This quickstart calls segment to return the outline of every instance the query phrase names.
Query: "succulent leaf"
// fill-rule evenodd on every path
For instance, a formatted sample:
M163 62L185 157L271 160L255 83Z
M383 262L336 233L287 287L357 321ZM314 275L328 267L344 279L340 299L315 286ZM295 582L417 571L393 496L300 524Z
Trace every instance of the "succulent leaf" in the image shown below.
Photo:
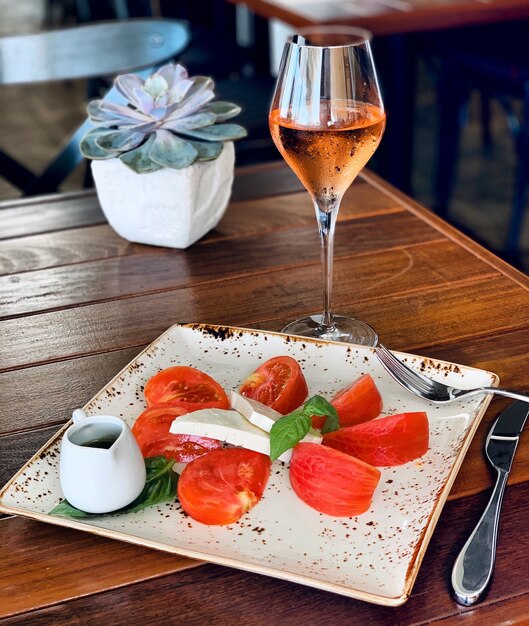
M216 114L209 112L204 112L202 113L198 113L179 119L173 120L169 119L162 124L161 128L178 132L187 129L194 129L209 126L215 123L216 119Z
M155 74L146 80L143 88L145 92L151 96L155 100L166 94L168 90L168 86L167 82L164 77L160 75Z
M193 83L188 95L191 96L201 91L214 91L215 84L212 78L203 76L196 76L191 79Z
M110 116L105 112L100 111L100 106L101 100L92 100L87 107L87 112L90 118L93 123L103 122Z
M142 111L147 112L149 108L145 108L150 99L150 106L152 106L152 97L147 94L143 91L144 81L142 78L135 74L125 74L117 77L114 83L119 93L128 101Z
M197 161L206 161L213 160L219 157L222 151L224 146L222 142L218 141L200 141L188 140L188 142L194 147L198 154Z
M179 132L184 135L207 141L229 141L238 139L247 136L247 131L242 126L235 124L220 124L198 129L181 129Z
M88 105L88 115L96 128L85 135L80 146L85 157L97 159L118 157L129 167L139 173L154 171L162 167L183 168L197 160L209 160L217 158L221 154L223 147L222 143L246 136L246 132L240 125L220 123L230 119L241 111L240 107L228 102L214 101L214 83L212 79L204 76L189 77L185 68L180 65L166 64L146 80L134 74L128 74L117 77L115 83L117 91L128 101L126 105L118 104L104 100L95 100Z
M229 102L221 101L217 101L215 102L211 102L204 107L203 107L202 111L209 111L213 112L216 116L218 122L222 122L232 118L239 114L241 111L241 107L235 104Z
M122 162L135 172L140 174L145 173L150 173L162 169L162 165L155 162L149 157L149 152L155 139L155 135L153 133L146 142L133 150L124 153L119 157Z
M126 130L116 130L111 132L102 134L96 137L95 140L96 145L105 150L109 150L119 152L130 150L135 148L144 140L144 134Z
M109 133L108 129L101 130L99 129L91 129L83 138L80 143L80 150L82 155L87 158L96 160L99 159L106 159L114 157L117 153L114 151L105 150L98 146L95 140L100 135Z
M153 108L154 104L153 98L142 89L136 89L134 92L134 97L137 104L138 110L148 115Z
M174 65L169 63L161 67L155 74L157 76L162 76L166 81L168 85L169 90L171 90L175 84L185 80L188 78L188 72L182 65L178 64Z
M136 124L138 125L132 124L121 125L115 130L124 130L136 132L141 133L145 136L147 136L157 128L157 124L154 120L143 124ZM99 125L99 129L103 126Z
M172 88L169 95L167 105L169 106L181 102L193 84L191 80L183 80L176 85Z
M187 167L195 161L198 155L197 151L189 142L174 135L170 132L165 130L157 130L154 141L149 151L149 157L155 162L162 166L177 169L182 169Z
M129 107L102 100L96 100L89 103L88 112L92 120L96 122L102 121L106 122L110 125L136 124L152 121L152 118L150 118L140 111L135 110Z
M168 119L179 119L194 113L200 109L214 98L214 94L213 91L207 90L201 90L193 94L187 94L180 103L176 103L168 107L167 111L168 115Z
M159 76L163 77L167 84L167 93L165 94L164 105L169 106L181 101L189 89L193 84L193 80L188 78L187 70L180 65L176 65L168 64L156 72L155 76ZM157 105L160 106L161 101L157 101Z

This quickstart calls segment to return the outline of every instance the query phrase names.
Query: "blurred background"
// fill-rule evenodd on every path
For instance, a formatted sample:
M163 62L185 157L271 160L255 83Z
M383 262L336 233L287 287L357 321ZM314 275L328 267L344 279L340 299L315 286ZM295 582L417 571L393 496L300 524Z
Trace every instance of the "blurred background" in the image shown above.
M497 23L460 27L456 23L443 30L376 35L373 44L379 75L387 103L388 132L369 167L410 195L519 268L529 272L529 220L525 220L525 187L529 172L529 138L524 111L529 100L529 56L526 42L529 22L500 18ZM95 2L88 0L0 0L0 53L3 38L60 29L86 23L156 17L184 20L190 31L190 42L177 58L190 72L214 77L219 98L239 103L244 109L238 121L249 130L248 138L236 144L238 165L249 165L281 158L270 140L267 116L281 39L293 29L283 22L257 15L245 5L219 0L172 1L160 0L111 0ZM109 89L110 82L106 77L19 84L3 84L0 70L0 151L29 171L42 172L66 140L86 119L86 100ZM20 197L25 191L9 180L14 163L0 159L0 200ZM61 190L79 190L92 183L82 163L61 183Z

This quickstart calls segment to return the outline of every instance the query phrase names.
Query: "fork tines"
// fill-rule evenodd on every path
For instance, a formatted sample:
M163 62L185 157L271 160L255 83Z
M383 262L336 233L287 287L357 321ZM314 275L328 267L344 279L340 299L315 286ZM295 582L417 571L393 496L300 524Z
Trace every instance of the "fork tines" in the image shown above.
M430 392L434 387L434 382L406 365L396 357L383 345L379 343L375 350L376 355L390 375L398 382L412 388L426 392Z

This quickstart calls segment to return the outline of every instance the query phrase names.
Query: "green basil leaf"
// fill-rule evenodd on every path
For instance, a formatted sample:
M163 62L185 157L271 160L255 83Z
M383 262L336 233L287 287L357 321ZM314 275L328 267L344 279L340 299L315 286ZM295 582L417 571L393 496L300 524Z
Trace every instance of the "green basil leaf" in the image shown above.
M321 433L324 434L338 430L340 427L340 425L337 413L333 414L328 414L326 420L322 429L321 428Z
M140 495L130 504L125 507L107 514L89 514L74 507L63 499L49 514L53 515L78 519L98 517L139 511L147 507L175 500L179 475L171 470L175 462L173 459L168 460L163 456L145 458L146 472L146 483Z
M321 431L323 434L337 430L340 426L337 412L334 406L324 398L317 395L310 398L304 405L302 410L304 414L309 415L325 416L327 418Z
M272 427L270 433L270 457L272 461L276 460L283 453L296 445L309 431L311 424L310 416L305 415L303 411L298 410L278 420Z
M121 512L136 512L153 505L160 504L174 499L177 490L178 476L176 473L172 472L165 472L157 477L147 481L143 490L136 500L126 507L126 509L122 509ZM172 468L173 460L168 468Z
M92 516L91 514L87 513L76 508L69 504L67 500L62 500L48 513L51 515L63 517L71 517L77 519L87 518Z
M303 412L306 414L310 413L312 415L323 416L327 416L329 412L335 410L333 406L324 398L318 395L310 397L305 403L302 408Z
M175 462L174 459L167 460L165 456L157 456L155 457L149 457L145 459L146 471L147 476L145 481L148 483L162 475L170 472Z

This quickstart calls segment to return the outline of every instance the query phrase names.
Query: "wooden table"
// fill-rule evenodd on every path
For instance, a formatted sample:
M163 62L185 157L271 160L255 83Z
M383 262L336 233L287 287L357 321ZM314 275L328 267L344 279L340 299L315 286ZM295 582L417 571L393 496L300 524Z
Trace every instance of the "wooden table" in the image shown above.
M286 320L320 309L320 263L313 212L306 193L282 162L238 171L233 200L219 228L186 252L130 244L118 237L105 222L93 192L66 194L0 204L1 237L0 246L0 474L2 484L67 420L72 408L82 405L145 346L176 321L198 321L280 330ZM529 443L523 435L503 509L495 578L489 595L477 609L462 609L451 599L447 585L452 563L486 503L492 476L483 459L483 443L489 426L507 401L494 399L480 427L432 539L410 600L398 609L383 608L279 580L198 562L17 517L0 518L0 616L5 624L63 624L97 622L109 624L370 624L454 623L464 611L466 624L522 623L529 615ZM374 326L387 346L497 371L505 387L528 388L527 349L529 342L529 280L370 173L355 182L344 201L337 230L334 301L339 311L356 314Z
M293 26L303 26L319 24L346 24L366 28L377 36L419 32L529 18L529 3L525 0L284 0L230 0L231 2L244 4L261 16L280 20Z

